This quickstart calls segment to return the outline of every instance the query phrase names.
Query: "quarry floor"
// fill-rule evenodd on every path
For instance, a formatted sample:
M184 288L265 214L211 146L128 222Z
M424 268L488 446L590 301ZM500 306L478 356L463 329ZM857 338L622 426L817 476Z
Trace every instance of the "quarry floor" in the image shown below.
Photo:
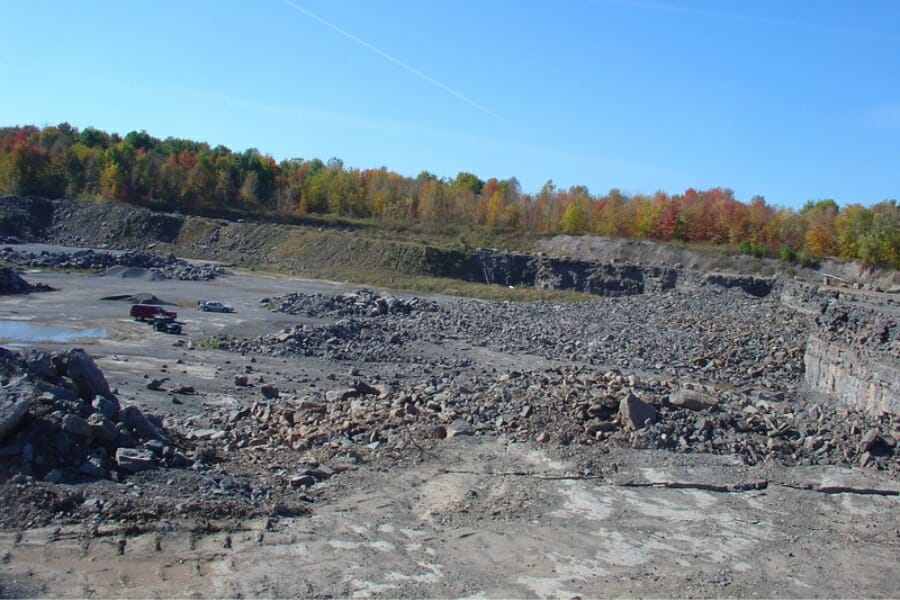
M896 597L900 584L900 484L871 471L833 467L745 466L730 457L624 449L589 457L591 449L516 442L501 435L421 441L395 460L357 464L320 484L306 514L282 518L159 515L156 522L129 530L128 523L106 523L88 535L86 524L62 524L0 531L0 597L464 597L469 598L714 597ZM107 338L29 343L45 349L86 348L121 399L181 424L214 408L244 406L252 400L235 393L232 379L249 358L201 346L201 341L220 335L254 337L297 323L295 316L273 313L260 305L260 298L298 291L335 293L351 288L335 284L240 273L208 282L97 278L89 273L25 273L29 282L49 284L55 292L0 298L0 319L106 330ZM317 360L255 357L253 373L289 392L306 385L327 388L350 378L350 366ZM148 292L175 305L186 331L181 337L159 333L128 318L129 303L100 298ZM146 389L147 378L164 377L173 385L193 387L197 392L174 403L172 395ZM235 314L201 313L195 307L198 299L216 299L236 306ZM578 466L592 460L604 476L584 476ZM142 501L139 489L121 484L123 493ZM503 356L507 367L536 358ZM402 378L404 365L391 366Z

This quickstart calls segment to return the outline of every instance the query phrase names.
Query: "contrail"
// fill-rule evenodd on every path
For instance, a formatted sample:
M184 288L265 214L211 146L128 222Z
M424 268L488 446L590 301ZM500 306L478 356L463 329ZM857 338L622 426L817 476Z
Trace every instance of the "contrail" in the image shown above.
M417 69L369 43L344 30L327 20L289 0L282 0L285 4L326 26L343 36L360 45L433 85L443 90L480 111L497 118L502 118L486 107L471 99L441 82L432 78Z

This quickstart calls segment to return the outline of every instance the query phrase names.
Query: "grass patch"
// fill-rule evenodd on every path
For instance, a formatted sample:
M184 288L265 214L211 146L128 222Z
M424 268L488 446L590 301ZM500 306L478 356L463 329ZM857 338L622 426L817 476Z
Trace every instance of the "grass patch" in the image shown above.
M199 348L212 350L220 350L225 348L227 344L226 341L215 338L207 338L197 342L197 345Z
M321 280L422 294L434 294L497 301L526 302L574 302L596 300L598 296L582 292L567 290L550 290L522 287L510 288L506 286L485 284L454 279L412 275L392 272L338 268L329 269L321 268L289 272L278 270L271 270L270 264L236 269L235 271L275 277L294 277Z

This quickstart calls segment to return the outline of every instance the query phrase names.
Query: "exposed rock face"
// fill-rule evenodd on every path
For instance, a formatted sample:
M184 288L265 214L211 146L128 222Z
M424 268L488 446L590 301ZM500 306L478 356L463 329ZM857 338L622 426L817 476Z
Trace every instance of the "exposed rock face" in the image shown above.
M806 382L812 390L829 395L846 404L875 416L884 413L900 414L900 371L896 358L890 363L888 357L878 357L845 344L830 342L818 336L812 336L809 340L804 358Z
M351 241L338 241L334 251L340 253L352 244L354 250L345 255L347 261L357 260L364 254L379 257L378 263L404 272L503 285L580 291L601 296L619 297L666 291L684 285L693 286L710 284L721 287L737 287L757 297L768 295L773 281L762 278L715 274L708 277L681 268L574 258L500 251L491 249L451 250L430 247L412 248L407 244L392 244L369 247L373 243L355 238ZM36 201L9 196L0 198L0 209L14 216L0 219L0 226L19 240L48 242L67 245L136 249L155 243L178 244L182 229L191 229L192 217L155 213L147 210L117 205L87 205L70 200ZM65 256L19 257L12 251L1 257L8 261L31 266L45 266L102 269L117 265L152 269L167 278L190 279L209 279L221 274L173 263L174 259L134 252L114 258L111 254L85 251ZM262 226L252 231L237 225L227 236L214 229L200 246L190 245L191 251L220 259L225 256L266 264L295 265L280 258L265 243L276 231Z
M708 275L689 271L682 268L601 262L484 249L466 252L428 248L426 252L426 260L432 275L493 284L533 287L544 289L575 290L601 296L618 297L666 291L682 287L695 288L710 285L726 288L739 288L752 296L765 297L771 292L775 284L774 279L716 273Z
M765 297L771 292L774 284L773 280L755 277L745 276L731 276L719 274L712 274L706 277L708 283L728 288L734 287L738 287L749 294L758 297Z
M678 280L677 270L665 267L646 267L635 265L615 265L597 262L492 250L480 249L468 252L446 251L430 248L427 252L427 261L434 275L493 284L533 287L545 289L570 289L603 296L625 296L672 289Z
M804 357L804 380L811 390L824 394L841 403L876 416L883 414L900 414L900 309L890 298L865 296L866 304L862 305L852 292L793 283L782 292L782 303L815 318L812 332L808 340Z

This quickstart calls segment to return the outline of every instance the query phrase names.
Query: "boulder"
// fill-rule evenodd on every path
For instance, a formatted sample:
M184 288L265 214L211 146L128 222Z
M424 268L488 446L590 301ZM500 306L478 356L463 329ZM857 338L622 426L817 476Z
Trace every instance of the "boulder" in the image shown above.
M50 483L58 483L62 481L64 477L64 474L62 470L58 468L54 468L47 473L44 477L44 480Z
M116 452L115 458L119 468L125 472L132 473L151 469L155 467L155 463L153 453L149 450L129 448L119 448Z
M79 468L79 473L94 478L105 478L108 473L103 467L101 462L96 458L92 458L83 462Z
M679 386L674 389L669 396L669 400L672 405L694 411L706 410L715 406L718 404L718 399L710 394L700 390Z
M121 408L119 401L113 396L96 396L92 402L92 407L108 419L114 419Z
M645 402L632 393L630 393L621 400L619 408L619 417L624 427L636 430L643 428L646 424L655 422L657 414L655 407Z
M366 382L361 380L358 380L353 383L351 387L360 394L365 395L379 395L381 391L377 388L371 385Z
M15 294L26 293L31 290L31 286L13 269L9 267L0 267L0 294Z
M19 426L27 411L30 402L26 399L22 399L11 402L4 400L0 401L0 442L14 431Z
M51 380L55 378L57 374L49 356L45 353L41 351L32 349L25 354L25 360L27 369L37 376L46 380Z
M102 443L108 444L114 442L118 434L118 431L114 422L101 413L94 413L88 418L87 422L90 426L94 438Z
M143 440L156 439L164 439L165 435L163 431L154 424L135 406L129 406L121 409L118 416L120 422L138 434Z
M96 396L112 396L110 388L103 374L91 358L84 350L75 348L69 351L66 362L67 370L67 376L71 378L78 387L79 395L82 399L90 401Z
M447 437L466 436L474 435L474 430L471 424L467 421L463 419L455 419L446 427Z
M23 379L19 379L2 388L2 397L0 397L0 442L17 429L25 415L29 405L29 400L34 391L32 387Z
M865 436L863 437L858 445L857 452L861 454L868 452L877 445L882 442L879 429L877 427L869 430Z
M73 435L83 437L89 440L93 437L93 432L91 427L87 421L79 416L71 413L64 416L62 422L62 430Z

